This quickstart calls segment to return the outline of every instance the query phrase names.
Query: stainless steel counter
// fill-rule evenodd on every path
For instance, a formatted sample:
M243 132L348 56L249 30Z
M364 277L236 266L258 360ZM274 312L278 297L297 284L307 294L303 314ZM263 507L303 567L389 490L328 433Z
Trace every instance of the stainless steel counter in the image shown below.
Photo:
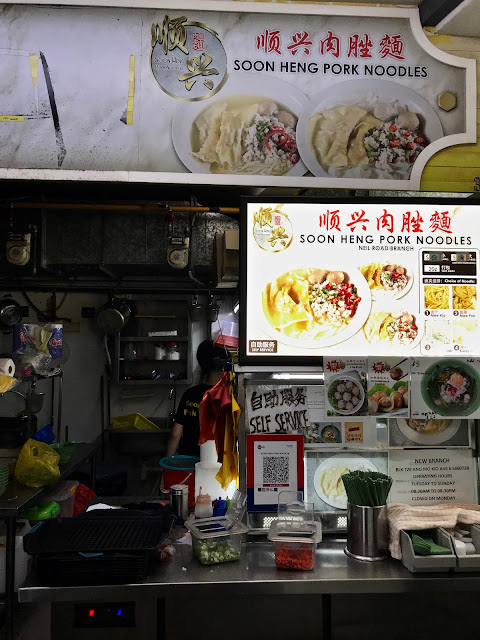
M8 483L5 493L0 497L0 518L17 517L19 513L39 500L51 487L32 488L22 485L14 480ZM76 443L72 457L68 463L60 466L60 480L68 476L72 473L81 465L87 461L92 459L96 451L96 447L94 444L80 443Z
M203 566L193 557L190 546L177 544L175 557L156 565L150 577L140 584L53 588L42 586L33 575L18 592L19 602L77 602L84 601L137 600L143 597L172 598L194 596L234 596L287 594L332 594L408 593L442 591L480 591L480 574L433 574L413 575L399 562L391 559L375 563L364 563L347 558L343 551L345 540L326 539L317 548L316 567L314 571L298 571L278 570L275 564L272 544L267 542L248 542L239 561L213 566Z

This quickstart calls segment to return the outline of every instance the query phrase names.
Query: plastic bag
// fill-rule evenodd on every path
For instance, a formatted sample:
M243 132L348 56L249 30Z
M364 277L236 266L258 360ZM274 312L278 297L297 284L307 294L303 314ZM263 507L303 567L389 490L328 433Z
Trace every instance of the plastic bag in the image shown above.
M55 439L55 434L54 434L50 424L49 424L38 430L36 434L32 436L32 439L36 441L45 443L49 445L53 443Z
M37 488L56 483L60 477L59 461L60 457L49 445L30 439L22 446L17 462L15 472L15 479L20 483L29 487Z
M138 413L121 416L112 417L112 428L115 429L138 430L159 430L159 427L140 414Z
M93 491L84 484L80 483L76 490L75 495L74 507L73 514L75 516L79 514L91 501L97 495Z

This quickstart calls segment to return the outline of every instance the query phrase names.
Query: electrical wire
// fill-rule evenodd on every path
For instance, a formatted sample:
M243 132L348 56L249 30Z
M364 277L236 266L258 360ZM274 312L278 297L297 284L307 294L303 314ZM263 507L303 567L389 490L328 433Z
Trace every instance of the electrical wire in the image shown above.
M22 294L27 302L29 306L30 306L34 309L37 314L39 321L46 322L48 319L46 313L40 310L33 302L29 297L24 289L23 291L22 289Z

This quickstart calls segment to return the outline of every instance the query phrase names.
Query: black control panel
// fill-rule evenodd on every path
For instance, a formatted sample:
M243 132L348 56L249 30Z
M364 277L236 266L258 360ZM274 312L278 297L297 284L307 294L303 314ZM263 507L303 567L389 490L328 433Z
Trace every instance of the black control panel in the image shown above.
M75 628L104 628L135 627L135 602L129 602L97 603L83 603L75 605Z

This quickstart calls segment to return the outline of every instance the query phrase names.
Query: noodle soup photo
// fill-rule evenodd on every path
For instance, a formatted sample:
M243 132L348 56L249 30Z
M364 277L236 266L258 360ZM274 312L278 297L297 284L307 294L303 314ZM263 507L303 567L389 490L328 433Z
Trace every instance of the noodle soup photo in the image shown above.
M426 370L421 383L421 395L428 407L437 414L444 416L464 416L471 415L480 405L479 385L480 379L476 370L464 361L456 359L439 360Z

